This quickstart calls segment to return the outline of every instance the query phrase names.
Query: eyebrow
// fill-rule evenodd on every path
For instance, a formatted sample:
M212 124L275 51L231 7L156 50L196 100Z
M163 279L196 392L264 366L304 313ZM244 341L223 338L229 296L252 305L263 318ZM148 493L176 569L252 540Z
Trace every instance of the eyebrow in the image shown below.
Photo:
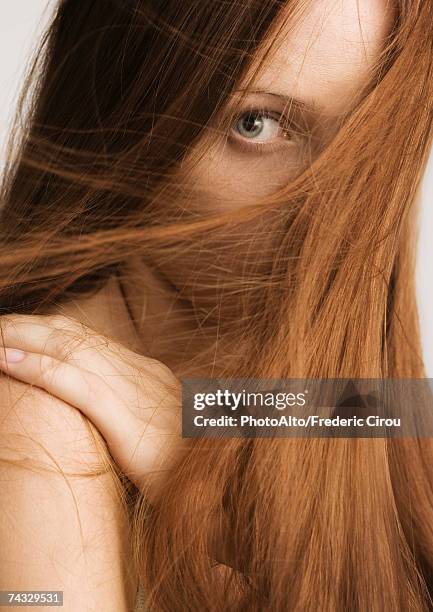
M284 102L286 106L293 107L313 115L317 115L320 111L320 109L314 101L308 101L298 98L292 96L282 92L265 90L266 89L254 88L246 88L244 89L238 89L237 92L249 94L268 95L279 99Z

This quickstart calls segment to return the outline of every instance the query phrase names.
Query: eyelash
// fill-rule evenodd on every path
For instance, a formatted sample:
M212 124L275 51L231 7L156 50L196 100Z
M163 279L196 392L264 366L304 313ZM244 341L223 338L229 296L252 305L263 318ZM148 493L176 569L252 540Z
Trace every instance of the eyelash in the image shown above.
M282 148L288 144L293 144L296 139L296 130L290 131L290 119L283 113L266 109L254 107L244 109L234 116L230 128L229 139L237 146L249 152L254 151L261 153L269 153ZM280 129L283 133L283 138L276 138L274 142L249 142L239 134L235 135L236 126L242 117L244 117L249 114L256 115L265 118L269 118L278 122Z

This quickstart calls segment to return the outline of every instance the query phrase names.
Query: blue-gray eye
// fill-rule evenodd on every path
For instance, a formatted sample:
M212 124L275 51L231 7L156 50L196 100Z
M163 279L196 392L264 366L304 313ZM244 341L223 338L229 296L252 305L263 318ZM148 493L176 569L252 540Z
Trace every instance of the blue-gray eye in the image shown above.
M257 111L248 111L239 117L234 128L238 136L256 142L265 143L278 137L279 136L283 135L278 119L266 113Z

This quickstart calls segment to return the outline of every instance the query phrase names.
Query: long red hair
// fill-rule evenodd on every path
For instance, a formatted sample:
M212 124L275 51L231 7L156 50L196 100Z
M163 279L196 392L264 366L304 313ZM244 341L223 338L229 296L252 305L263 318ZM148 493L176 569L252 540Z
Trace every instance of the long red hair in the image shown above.
M207 327L208 345L180 366L178 374L203 373L244 377L347 377L398 378L424 377L414 293L415 198L431 141L433 93L433 4L419 0L399 0L395 24L370 83L330 143L299 177L260 204L217 216L184 213L189 193L173 179L183 159L207 130L219 125L228 97L265 44L283 9L288 20L306 3L295 0L194 1L61 1L29 75L2 189L0 277L1 312L40 312L74 296L98 290L114 272L121 275L128 256L139 253L162 268L169 257L181 258L200 244L200 253L211 255L205 283L192 274L179 290L190 303L191 319ZM433 554L433 448L430 440L338 439L232 439L191 441L189 453L168 480L160 502L150 508L143 497L135 497L132 511L137 565L152 610L245 610L425 612L431 609ZM261 249L248 249L250 262L221 279L217 250L227 236L256 245L265 228L273 235L272 243ZM216 522L228 527L235 569L217 573L210 563L209 535ZM215 316L209 316L201 306L212 296ZM261 235L254 229L259 218Z

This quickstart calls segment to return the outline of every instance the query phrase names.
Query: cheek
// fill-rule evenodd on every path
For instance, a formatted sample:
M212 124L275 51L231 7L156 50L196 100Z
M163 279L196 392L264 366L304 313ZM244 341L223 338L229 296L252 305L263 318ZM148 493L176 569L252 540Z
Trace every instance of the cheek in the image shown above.
M260 303L266 281L271 279L270 269L275 257L275 251L281 236L281 224L273 228L269 214L264 214L252 221L234 226L225 226L219 233L215 232L210 236L196 238L188 248L179 247L175 257L162 257L160 261L156 261L158 268L177 290L178 296L191 304L198 319L211 326L217 321L219 325L230 325L240 316L245 298L254 299L254 305Z
M300 171L302 166L298 156L294 156L293 152L288 148L286 153L281 151L262 153L253 150L246 152L240 151L230 144L214 146L204 155L191 164L188 171L187 188L191 190L192 199L200 208L199 213L215 213L233 210L247 206L269 196L287 184Z
M212 322L215 315L220 321L223 310L225 322L232 321L239 313L243 298L239 291L240 285L248 291L257 286L262 292L263 280L268 278L276 247L281 237L281 225L264 201L263 213L246 223L229 224L205 237L195 237L187 246L178 245L176 257L163 255L154 262L174 286L181 298L190 301L199 317L204 316L207 322ZM280 151L263 155L253 155L231 149L228 145L213 145L206 153L184 162L175 182L182 187L182 204L180 208L186 213L191 212L201 217L238 209L260 201L287 184L301 169L300 157L288 149L287 157ZM257 303L261 296L256 296Z

